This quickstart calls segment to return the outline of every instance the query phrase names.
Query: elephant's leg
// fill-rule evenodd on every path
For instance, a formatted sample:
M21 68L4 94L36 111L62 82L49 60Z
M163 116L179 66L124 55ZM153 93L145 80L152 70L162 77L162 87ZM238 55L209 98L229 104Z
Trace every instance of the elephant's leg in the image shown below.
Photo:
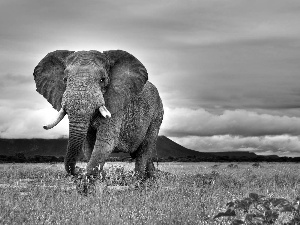
M108 138L107 139L103 139L103 132L102 130L98 130L96 136L96 140L94 145L94 149L92 151L86 168L86 172L82 178L81 176L81 178L77 184L77 191L85 195L86 195L90 193L94 193L95 189L95 181L99 179L99 175L101 174L102 182L105 178L105 174L103 172L103 167L106 159L110 154L113 150L115 141L115 136L113 135L104 136Z
M96 177L102 172L105 161L107 158L111 153L116 146L117 142L118 144L118 139L121 125L121 121L120 117L116 117L116 118L107 119L102 121L101 125L97 131L95 144L87 166L87 175L90 176L94 176Z
M157 137L159 131L159 127L160 123L158 124L155 122L153 122L148 129L147 133L144 140L141 144L137 150L135 170L139 178L143 179L148 178L154 178L155 176L155 169L152 158L152 153L156 151L156 147Z
M142 181L146 180L147 178L154 177L155 168L152 159L152 152L156 145L153 140L149 141L150 140L144 140L137 150L136 160L135 167L135 172L138 179Z
M94 147L96 139L96 136L97 130L92 128L93 127L89 127L85 141L83 143L83 148L82 146L83 152L87 161L89 161L91 157Z
M155 178L155 167L153 162L152 157L147 161L146 170L146 174L147 178Z
M97 139L95 143L93 152L92 153L89 161L87 165L87 175L91 175L95 177L97 177L102 171L106 160L109 156L113 150L114 146L114 140L104 141L99 140Z
M138 179L143 181L144 180L146 179L146 169L149 156L147 151L148 149L148 144L146 140L142 142L142 143L138 148L136 152L138 154L135 154L136 158L135 167L135 173Z

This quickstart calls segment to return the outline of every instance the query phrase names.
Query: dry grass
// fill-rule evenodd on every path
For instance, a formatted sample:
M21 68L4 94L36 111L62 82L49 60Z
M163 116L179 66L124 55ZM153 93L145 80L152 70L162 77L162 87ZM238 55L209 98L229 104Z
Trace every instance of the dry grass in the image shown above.
M259 167L253 167L251 163L239 163L237 167L228 167L229 163L220 164L214 163L159 163L159 169L167 173L160 173L155 185L145 189L137 190L125 186L132 176L133 163L107 163L105 169L108 175L105 183L97 183L96 194L85 197L78 194L72 181L66 177L62 164L0 164L0 224L229 224L227 220L212 220L217 213L224 210L227 202L244 197L253 192L271 197L281 197L292 200L300 196L299 179L299 164L273 164L261 163Z

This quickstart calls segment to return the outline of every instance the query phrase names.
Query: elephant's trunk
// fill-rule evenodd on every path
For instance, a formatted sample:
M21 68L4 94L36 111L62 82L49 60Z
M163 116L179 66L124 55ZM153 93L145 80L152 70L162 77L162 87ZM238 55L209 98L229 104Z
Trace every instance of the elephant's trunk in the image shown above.
M86 137L88 128L90 125L91 120L97 111L98 109L102 115L106 118L111 116L110 112L106 109L104 100L102 92L98 84L94 82L93 78L93 74L83 71L79 72L70 76L68 82L66 90L63 95L62 104L68 115L69 119L69 140L67 152L65 159L65 167L66 171L70 174L75 175L75 165L78 157L82 150L83 143Z
M106 109L102 93L96 94L87 90L82 91L70 91L65 93L63 101L63 105L66 110L68 114L69 120L69 139L67 151L65 158L65 168L67 172L72 175L75 175L75 168L76 162L82 150L83 143L86 137L88 128L90 124L92 118L97 109L99 110L102 115L106 118L111 116L109 111Z
M68 174L75 175L75 168L76 162L82 150L82 146L86 136L89 123L87 123L89 122L84 120L79 122L71 121L70 120L69 129L69 139L67 151L65 158L65 168Z

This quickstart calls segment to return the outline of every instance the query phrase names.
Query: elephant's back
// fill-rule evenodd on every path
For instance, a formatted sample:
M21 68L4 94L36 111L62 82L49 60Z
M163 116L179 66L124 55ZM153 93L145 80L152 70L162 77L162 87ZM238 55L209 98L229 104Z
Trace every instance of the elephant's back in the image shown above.
M143 91L140 93L143 95L147 95L151 94L153 95L157 95L159 96L158 90L157 90L156 86L149 81L148 80L144 86Z
M150 108L157 112L158 114L162 114L163 116L163 106L162 101L160 97L159 93L155 85L153 84L149 81L147 81L140 96L143 100L143 101L147 102L148 105L149 103Z

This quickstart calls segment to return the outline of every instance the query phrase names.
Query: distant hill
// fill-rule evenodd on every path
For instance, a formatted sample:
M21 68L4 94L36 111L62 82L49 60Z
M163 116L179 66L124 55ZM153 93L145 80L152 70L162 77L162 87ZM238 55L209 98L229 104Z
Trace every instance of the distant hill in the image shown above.
M183 161L252 161L260 161L264 160L271 161L290 161L291 158L285 157L278 157L277 155L265 156L259 156L252 152L241 151L221 152L201 152L188 149L180 145L164 136L159 136L157 143L157 151L154 151L152 156L161 160L174 161L172 160ZM69 139L0 139L0 155L9 156L13 156L19 153L23 153L25 157L32 157L37 155L44 156L53 156L58 157L65 156L68 140ZM128 153L112 153L111 157L124 158L130 157ZM294 161L300 160L300 158L295 158L291 161Z
M279 158L281 158L277 155L268 155L264 156L260 155L256 155L255 153L246 151L227 151L225 152L212 152L210 153L216 156L221 157L223 157L222 156L230 158L228 159L242 158L253 159L259 157L265 157L274 159Z
M14 155L17 153L24 153L26 157L27 156L41 155L44 156L46 155L59 157L60 156L64 156L66 151L68 140L66 139L0 139L0 155Z
M17 153L23 153L27 156L42 155L42 156L49 155L58 157L60 156L64 156L67 148L68 139L0 139L0 155L14 155ZM153 153L154 158L156 155L160 158L167 158L170 156L177 158L180 157L194 156L201 157L210 153L203 153L196 151L188 149L174 142L168 138L164 136L159 136L157 143L157 153L155 150ZM126 153L114 153L113 156L121 155L126 156Z
M165 136L159 136L157 142L157 152L158 158L166 158L171 156L175 158L176 158L191 156L201 157L214 156L210 153L201 152L197 151L188 149L182 146L171 140ZM153 152L153 156L156 156L155 153L156 152Z

